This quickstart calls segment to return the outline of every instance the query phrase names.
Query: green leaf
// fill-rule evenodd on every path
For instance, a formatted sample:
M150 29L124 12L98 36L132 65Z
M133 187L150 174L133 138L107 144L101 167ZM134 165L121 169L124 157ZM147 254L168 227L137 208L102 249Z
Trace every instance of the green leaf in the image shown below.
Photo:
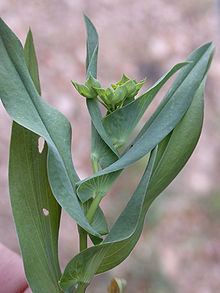
M118 160L119 157L113 152L111 150L108 146L102 139L95 128L94 126L92 129L91 141L92 139L91 156L92 162L96 164L98 170L106 168L108 166L114 162Z
M61 288L66 289L79 283L88 284L96 273L105 270L106 266L116 262L118 264L128 256L135 245L141 233L148 204L145 202L147 189L153 167L156 154L156 149L150 157L147 167L141 180L135 192L128 203L126 207L112 228L110 232L102 244L87 249L74 257L68 264L61 279L60 284Z
M91 74L95 79L97 76L97 64L98 50L99 44L98 35L94 25L93 24L89 18L85 15L84 16L84 21L86 26L87 34L87 48L86 67L86 71L88 79L90 75Z
M112 160L118 160L117 152L115 151L110 139L108 137L102 124L102 118L100 110L96 100L87 99L87 107L89 111L92 118L92 123L91 127L92 133L91 157L92 163L95 168L98 168L105 164L112 163ZM98 47L98 35L96 30L94 26L87 16L84 16L87 32L87 47L86 68L89 85L95 85L96 87L100 86L95 78L97 75L97 69ZM99 234L104 235L108 233L108 228L106 220L102 211L99 207L95 214L92 225ZM101 147L105 154L105 159L103 156L100 161L100 157L96 157L97 149ZM89 235L93 243L99 243L103 239L100 237L96 237ZM104 138L105 142L103 140L100 136L96 129L97 128ZM93 123L95 124L96 128L94 127ZM91 204L89 202L88 206Z
M161 148L160 156L156 159L155 168L153 172L151 180L149 185L148 196L154 198L163 191L176 176L184 166L188 160L192 153L197 143L200 136L203 122L204 101L203 100L205 81L203 81L196 93L191 105L187 112L181 121L170 134L167 139L163 144L159 145L158 154Z
M61 209L52 194L49 184L47 174L47 146L44 147L43 152L39 154L38 145L39 136L26 129L14 122L12 127L10 151L9 170L9 178L10 196L13 214L23 259L26 276L30 287L33 293L62 292L58 285L58 281L61 275L58 258L58 235ZM38 74L38 68L31 30L29 32L24 46L25 59L30 73L37 90L40 91L40 86Z
M102 116L98 104L96 100L87 99L87 107L91 117L92 123L92 133L91 158L93 166L96 166L96 169L104 168L112 163L118 159L118 154L111 141L111 139L106 132L103 126L102 121ZM87 32L87 60L86 65L87 73L87 77L91 75L96 77L97 73L97 67L98 45L98 35L96 30L94 26L90 20L85 15L85 21Z
M87 37L87 49L86 68L87 78L88 78L92 75L95 79L97 76L97 69L98 47L98 43L99 43L97 31L96 31L95 27L87 16L84 15L85 25L86 23ZM112 156L112 152L116 155L113 155L117 160L117 154L118 154L113 145L111 141L111 139L106 132L105 128L103 126L102 121L102 117L101 112L98 105L97 100L93 99L87 99L86 101L88 110L91 117L92 123L92 129L93 127L96 129L92 130L93 132L97 130L98 134L95 135L99 134L109 150L110 155ZM92 154L94 153L94 149L92 149Z
M107 133L103 125L102 121L102 117L101 112L98 105L97 101L93 99L87 99L87 106L92 122L93 125L100 136L101 138L110 150L108 152L111 157L113 155L115 158L116 160L118 157L118 153L114 146L110 137ZM93 152L95 150L92 150L92 154Z
M99 236L94 230L88 222L82 210L75 192L75 182L79 180L73 166L71 155L71 127L68 121L64 116L41 99L34 85L25 63L23 49L18 39L14 34L2 20L0 22L0 96L4 106L11 117L14 121L42 137L46 140L48 147L48 175L51 188L56 199L59 203L79 225L92 234Z
M46 145L41 155L38 150L38 136L17 124L13 123L10 152L9 178L10 194L12 209L23 259L26 276L33 293L63 292L59 289L58 282L61 274L58 259L58 235L60 216L60 208L52 194L48 181L46 168L47 150Z
M188 109L196 92L202 83L205 77L211 61L213 53L213 46L209 43L199 48L190 55L188 61L192 62L183 68L182 68L172 87L158 108L152 116L146 123L141 131L128 150L115 162L103 170L100 171L94 175L78 183L77 193L80 199L84 202L92 197L96 193L101 194L108 189L110 185L116 177L115 173L130 165L140 159L150 151L172 131L182 118Z
M38 67L36 54L34 46L33 38L31 30L29 29L25 43L24 48L24 55L26 64L31 77L39 95L41 95L41 89L40 85L39 72Z

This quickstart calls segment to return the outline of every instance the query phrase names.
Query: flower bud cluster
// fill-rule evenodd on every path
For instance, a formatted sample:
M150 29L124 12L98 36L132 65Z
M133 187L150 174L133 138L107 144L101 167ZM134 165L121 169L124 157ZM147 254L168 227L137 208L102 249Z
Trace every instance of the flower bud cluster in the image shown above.
M89 77L86 81L84 85L82 84L78 84L77 82L73 82L75 89L83 96L87 98L98 98L101 103L107 108L108 112L114 112L117 108L121 108L124 104L129 102L133 100L135 96L136 96L143 85L145 80L138 82L135 80L129 78L123 74L122 78L116 83L111 85L111 87L105 88L107 89L102 88L100 82L91 75Z

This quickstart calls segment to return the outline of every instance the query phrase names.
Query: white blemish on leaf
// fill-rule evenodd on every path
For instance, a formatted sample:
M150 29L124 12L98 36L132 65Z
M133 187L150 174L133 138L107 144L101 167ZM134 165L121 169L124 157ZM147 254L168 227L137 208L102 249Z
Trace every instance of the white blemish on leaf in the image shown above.
M39 153L43 153L42 152L44 148L45 141L44 138L40 137L38 139L38 149Z
M48 216L49 215L49 211L45 208L42 209L44 216Z

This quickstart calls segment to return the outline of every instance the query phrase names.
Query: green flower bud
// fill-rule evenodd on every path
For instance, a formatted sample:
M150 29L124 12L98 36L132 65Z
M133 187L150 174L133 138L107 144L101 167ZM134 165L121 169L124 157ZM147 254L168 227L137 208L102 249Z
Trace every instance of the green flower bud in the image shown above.
M100 82L96 79L90 74L89 73L89 78L86 80L85 85L91 89L94 88L101 88L101 86Z
M108 103L108 99L106 94L106 90L102 88L95 88L93 89L97 92L96 93L101 99L104 103L106 106Z
M127 92L126 88L123 84L122 86L118 86L115 90L114 92L114 96L112 101L114 105L116 105L120 103L125 99Z
M92 98L96 97L96 92L94 97L94 93L95 92L91 91L91 89L84 85L80 84L76 83L78 82L72 81L72 83L75 88L78 92L78 93L87 98Z
M111 88L107 88L105 91L107 99L109 100L107 101L112 101L114 97L114 90Z
M83 96L87 98L98 98L100 102L108 109L108 112L111 112L121 107L125 104L131 102L137 94L143 85L145 80L139 82L139 83L131 79L127 75L123 74L120 80L116 83L111 85L111 87L105 89L101 87L101 83L90 74L84 85L80 84L76 82L72 82L77 91Z
M101 88L101 85L97 79L96 79L90 74L88 79L86 80L85 85L79 84L76 82L72 81L73 84L77 91L83 96L87 98L95 98L97 97L97 93L95 89L93 88Z
M121 79L115 84L112 84L112 88L115 89L119 86L123 84L129 80L130 80L129 77L124 74L123 74Z
M144 84L145 82L145 80L143 80L138 83L134 80L133 81L135 85L135 86L134 90L131 85L130 87L130 91L127 96L126 98L129 99L134 98L138 93Z

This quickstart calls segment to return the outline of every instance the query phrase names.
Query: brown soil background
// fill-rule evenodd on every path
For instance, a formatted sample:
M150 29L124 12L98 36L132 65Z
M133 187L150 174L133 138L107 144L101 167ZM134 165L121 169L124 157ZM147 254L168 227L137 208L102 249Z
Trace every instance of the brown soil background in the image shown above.
M105 293L107 285L113 276L124 277L128 282L127 292L146 292L157 293L161 292L194 293L220 293L220 189L219 185L220 161L220 109L219 88L220 72L219 40L220 13L218 9L218 1L204 0L193 1L189 0L139 0L133 1L129 0L101 1L82 0L26 1L0 0L0 15L24 42L29 25L33 31L39 62L43 97L67 116L73 126L73 150L74 162L81 177L87 176L91 173L88 161L89 155L89 140L90 126L84 100L77 95L71 85L71 79L83 81L85 73L84 65L85 57L85 30L81 13L86 13L96 25L100 37L99 78L105 86L119 79L122 73L140 79L147 77L146 89L174 64L184 59L189 52L202 43L213 40L216 47L216 52L210 72L206 92L206 107L204 129L198 146L189 163L174 182L154 204L148 215L144 232L136 248L124 263L110 272L99 276L91 285L87 292ZM7 175L8 151L11 121L0 104L0 151L0 241L15 251L19 251L9 202ZM103 202L103 207L111 224L125 204L135 186L139 172L139 165L129 169L132 180L127 181L125 172L120 182L116 184L113 191ZM78 243L74 222L64 213L61 229L60 255L63 267L76 251Z

